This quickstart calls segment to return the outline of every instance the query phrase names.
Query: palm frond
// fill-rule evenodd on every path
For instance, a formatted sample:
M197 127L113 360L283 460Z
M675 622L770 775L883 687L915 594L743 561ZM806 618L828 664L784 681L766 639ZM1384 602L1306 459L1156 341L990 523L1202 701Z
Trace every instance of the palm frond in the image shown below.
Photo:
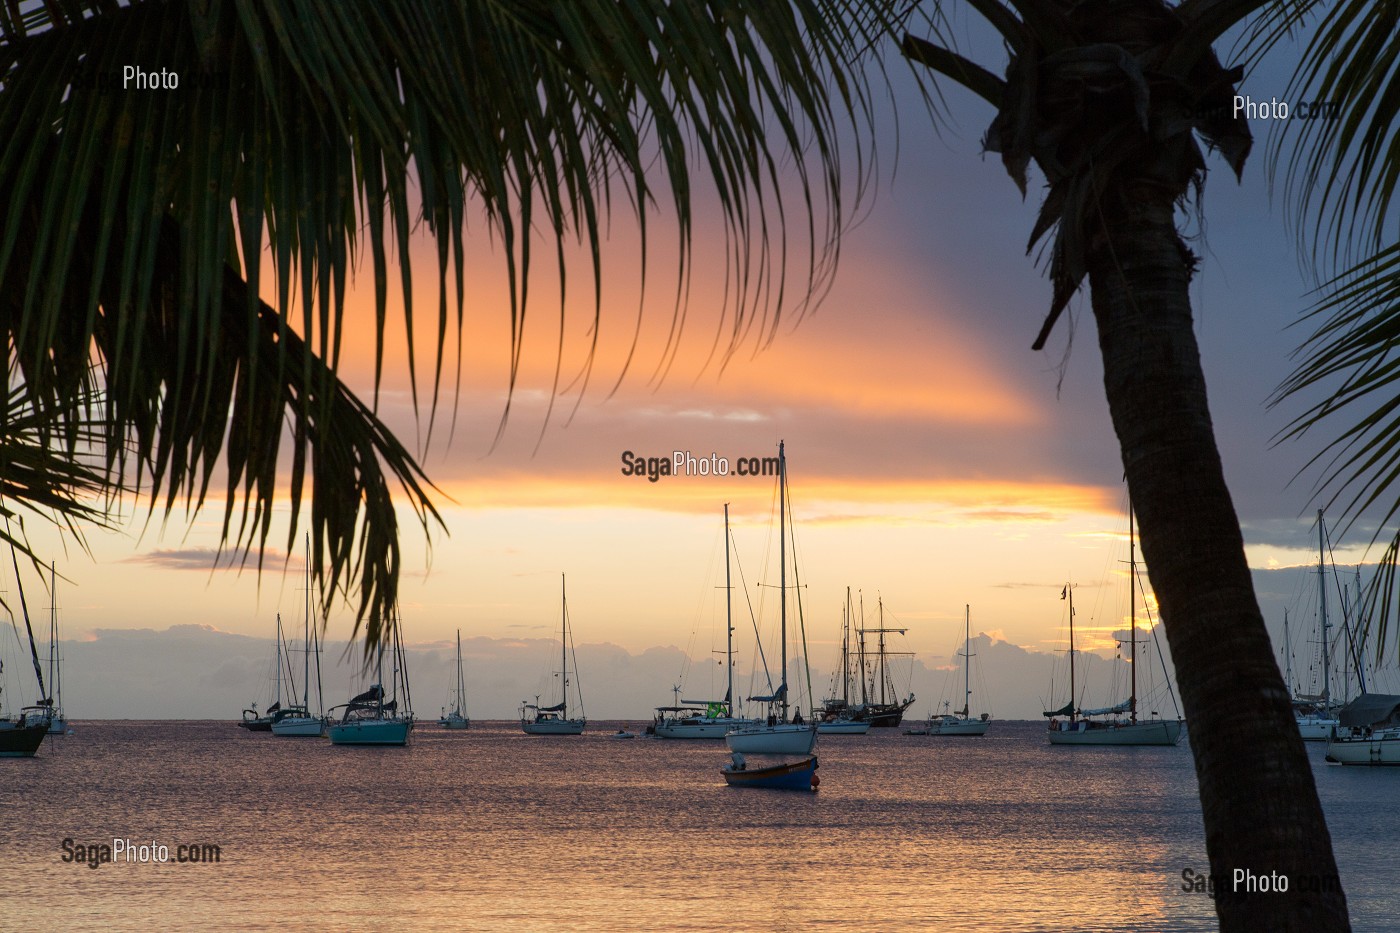
M602 245L611 213L620 204L642 222L663 201L679 221L678 282L689 275L695 200L703 178L713 187L731 244L729 327L716 329L716 354L725 359L758 321L769 339L785 309L800 311L828 286L851 201L846 194L851 155L860 174L870 163L844 130L871 117L868 86L857 61L892 29L894 4L833 0L727 0L711 3L503 0L338 4L218 0L184 3L72 0L39 8L10 5L0 21L0 254L5 323L27 388L41 410L97 386L106 394L105 475L118 489L146 488L154 515L204 503L221 450L229 479L224 536L245 548L266 541L284 412L293 441L291 503L295 517L309 474L317 578L332 589L356 577L370 645L393 608L399 557L386 476L397 478L424 524L435 518L418 465L337 378L347 283L358 250L369 247L376 305L376 400L383 376L390 289L402 295L412 398L430 444L440 398L455 389L450 353L463 340L465 225L480 213L501 245L510 296L510 389L518 380L537 236L551 239L561 281L568 242L584 243L594 297L593 332L601 328ZM416 357L410 238L420 224L437 246L433 360ZM178 74L179 90L122 90L126 67ZM789 282L788 224L804 217L807 247L801 285ZM73 364L94 351L102 357L100 376ZM262 282L263 255L273 258L274 282ZM679 304L668 354L685 326Z

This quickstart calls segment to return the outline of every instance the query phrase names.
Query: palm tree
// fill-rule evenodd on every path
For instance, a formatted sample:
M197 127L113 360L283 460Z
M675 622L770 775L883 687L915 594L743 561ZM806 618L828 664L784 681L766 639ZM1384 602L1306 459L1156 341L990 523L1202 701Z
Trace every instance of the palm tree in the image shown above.
M1211 47L1225 31L1255 13L1278 16L1283 5L1247 0L1188 0L1173 8L1161 0L964 0L1002 36L1009 59L1002 77L957 53L939 28L942 4L931 19L933 40L909 33L901 43L905 56L978 93L996 112L985 139L1024 194L1031 162L1049 184L1030 239L1032 247L1050 233L1051 307L1033 347L1038 349L1086 278L1104 366L1105 389L1147 562L1176 667L1194 753L1212 874L1226 880L1236 868L1276 871L1294 880L1286 894L1232 897L1228 880L1216 902L1222 929L1341 930L1350 927L1340 886L1303 883L1305 879L1336 878L1337 871L1311 771L1255 596L1238 522L1217 452L1187 289L1197 261L1176 229L1175 212L1203 186L1206 167L1199 138L1239 174L1252 146L1249 129L1230 104L1244 69L1223 67Z
M781 312L788 244L782 227L806 217L808 294L819 294L829 276L846 212L841 131L869 111L858 59L884 33L881 9L843 0L735 0L706 4L476 0L375 4L27 0L0 4L0 324L9 365L9 392L0 403L0 496L60 520L102 518L135 494L162 523L179 504L196 511L223 493L222 544L263 561L281 469L289 476L290 552L307 492L314 567L324 607L356 585L358 617L371 648L396 601L400 560L393 488L397 485L425 531L439 521L428 477L376 414L391 288L401 290L409 348L415 343L409 234L421 222L437 244L436 358L408 360L414 405L431 435L440 394L452 381L450 351L463 340L464 225L481 215L502 245L511 289L511 386L517 370L538 239L563 278L566 244L580 240L588 250L597 321L603 232L612 212L632 214L643 227L659 199L680 218L680 277L686 277L696 174L715 187L733 245L734 341L762 312L773 325ZM338 376L347 276L364 246L370 254L377 314L374 400L360 400ZM788 153L796 162L798 191L785 181ZM36 448L60 464L36 472Z

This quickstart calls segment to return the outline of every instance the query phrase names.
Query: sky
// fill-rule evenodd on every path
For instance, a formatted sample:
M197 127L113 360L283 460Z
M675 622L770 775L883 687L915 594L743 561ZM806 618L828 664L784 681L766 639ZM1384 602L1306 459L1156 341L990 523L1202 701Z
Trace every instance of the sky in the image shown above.
M770 343L751 333L722 368L710 356L715 335L733 322L724 309L722 237L712 211L702 211L684 327L662 378L675 289L664 236L657 237L645 295L640 295L636 228L616 217L606 247L599 345L587 390L577 388L593 321L583 266L575 266L564 321L563 390L552 387L561 324L550 272L540 272L526 332L524 365L503 435L496 436L507 398L508 320L502 258L481 223L469 232L469 294L459 395L440 406L429 444L425 417L414 418L401 333L391 330L379 411L423 459L444 521L425 538L405 514L402 612L420 715L436 712L450 690L454 632L463 636L470 713L477 718L511 718L521 700L554 689L560 574L565 574L582 684L592 716L637 719L670 700L672 687L713 695L723 642L723 504L730 503L739 599L755 604L766 652L776 653L774 485L771 477L623 476L621 456L771 457L786 442L808 651L819 696L835 660L846 588L864 595L867 614L882 604L908 633L896 648L914 655L901 687L919 695L911 716L931 712L945 688L969 605L988 706L1001 718L1033 718L1053 700L1052 671L1066 644L1060 591L1069 581L1093 591L1122 576L1127 525L1121 465L1104 398L1093 323L1081 296L1042 353L1029 350L1048 304L1049 287L1026 243L1041 192L1022 199L995 156L981 154L979 140L991 114L976 98L945 88L951 119L937 129L920 105L910 77L895 66L893 101L880 104L877 188L847 232L832 289L814 310L782 318ZM113 531L90 530L87 551L30 525L57 565L66 701L72 718L233 718L252 700L266 706L277 614L300 641L302 565L277 536L264 570L213 569L219 511L159 523L134 505ZM1288 606L1299 658L1315 613L1316 526L1309 462L1319 441L1274 443L1299 406L1266 404L1291 369L1310 289L1282 200L1270 194L1262 142L1271 124L1254 123L1258 146L1240 184L1214 159L1194 248L1203 258L1192 294L1217 435L1269 627L1279 632ZM372 391L372 286L366 275L351 297L343 377L365 396ZM343 608L327 624L328 702L341 702L359 689L359 667L340 650L351 634L354 612ZM1126 603L1101 604L1081 635L1112 669L1115 633L1126 631ZM1241 86L1252 97L1284 96L1289 62L1285 48ZM9 694L29 691L14 627L1 640ZM746 606L736 609L738 668L748 689L755 637ZM32 614L46 632L49 597L32 573L24 579ZM1359 561L1366 537L1333 535L1338 564ZM436 314L432 275L416 276L419 319ZM416 268L432 269L431 243L415 242ZM634 361L622 372L642 305Z

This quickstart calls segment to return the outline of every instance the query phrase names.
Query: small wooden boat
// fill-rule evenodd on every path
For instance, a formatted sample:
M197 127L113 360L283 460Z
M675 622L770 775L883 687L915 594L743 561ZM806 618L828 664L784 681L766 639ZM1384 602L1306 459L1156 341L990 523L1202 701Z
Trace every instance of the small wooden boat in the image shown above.
M749 768L742 754L733 753L733 763L721 769L727 784L732 787L753 787L773 789L816 790L821 781L815 773L819 761L813 756L798 761L763 767Z

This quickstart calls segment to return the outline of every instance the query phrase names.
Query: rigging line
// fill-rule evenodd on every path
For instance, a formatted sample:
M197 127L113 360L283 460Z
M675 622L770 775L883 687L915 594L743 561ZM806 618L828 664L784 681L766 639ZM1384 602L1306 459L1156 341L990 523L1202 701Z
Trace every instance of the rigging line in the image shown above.
M586 712L581 691L581 681L572 626L568 625L567 609L565 609L565 627L568 633L570 653L573 659L575 667L575 688L578 699L580 717L586 719ZM563 686L567 692L567 677L566 682Z
M1164 677L1164 681L1177 718L1181 719L1181 713L1172 684L1171 678L1167 671L1165 664L1165 655L1158 640L1156 623L1153 621L1150 608L1144 600L1144 610L1148 618L1155 648ZM1142 570L1136 570L1140 577Z
M735 564L738 569L755 636L758 655L763 668L769 696L773 694L773 689L770 673L766 661L766 657L759 632L756 616L753 608L752 601L742 569L742 564L737 554L737 547L734 559ZM751 684L752 682L752 668L751 670ZM732 531L731 532L731 540L733 540Z
M45 700L49 698L45 685L41 666L27 608L27 603L17 562L17 557L8 514L5 516L6 530L6 535L10 540L10 547L16 582L29 640L34 669L37 677L40 690L40 697Z

